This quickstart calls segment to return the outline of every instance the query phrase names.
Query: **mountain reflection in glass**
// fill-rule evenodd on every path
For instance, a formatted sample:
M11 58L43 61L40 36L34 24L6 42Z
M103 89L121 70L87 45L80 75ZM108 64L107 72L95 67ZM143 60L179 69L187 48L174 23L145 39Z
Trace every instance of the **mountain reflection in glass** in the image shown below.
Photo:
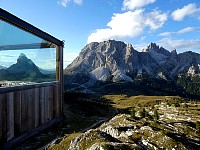
M43 39L23 30L4 21L0 20L0 87L21 85L35 83L48 82L56 80L56 46L50 42Z

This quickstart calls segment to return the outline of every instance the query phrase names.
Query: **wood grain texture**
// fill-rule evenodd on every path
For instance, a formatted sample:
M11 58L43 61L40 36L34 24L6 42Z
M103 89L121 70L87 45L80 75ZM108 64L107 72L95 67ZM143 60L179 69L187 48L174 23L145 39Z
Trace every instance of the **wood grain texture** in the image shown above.
M5 141L6 135L5 137L6 133L6 116L5 109L6 111L5 102L5 95L1 94L0 95L0 143L6 142Z
M61 109L62 107L61 96L60 94L61 90L60 84L56 83L49 84L48 82L48 84L44 84L44 86L35 86L36 88L20 90L16 90L12 92L8 92L0 94L0 144L3 143L10 141L19 136L26 133L31 131L52 120L55 118L60 117L62 113Z
M14 92L9 92L11 93L7 93L6 98L7 103L6 107L7 111L6 115L7 121L7 141L11 140L14 136Z
M14 130L15 136L19 136L21 134L22 130L21 131L22 121L22 98L21 91L18 91L14 93Z

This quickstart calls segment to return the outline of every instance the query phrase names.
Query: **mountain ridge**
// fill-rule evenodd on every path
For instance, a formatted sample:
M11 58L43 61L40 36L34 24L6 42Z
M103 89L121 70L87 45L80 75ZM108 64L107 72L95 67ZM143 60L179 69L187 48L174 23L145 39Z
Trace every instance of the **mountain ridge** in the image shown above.
M12 81L15 80L24 81L22 80L34 81L38 79L39 78L43 78L44 76L40 71L39 69L30 58L29 60L26 55L22 53L18 56L17 63L16 63L7 68L3 69L0 70L0 76L1 80L8 80Z
M128 82L132 82L136 78L144 76L147 76L155 78L169 79L173 79L181 74L186 74L192 76L199 75L200 71L200 54L189 51L187 52L177 54L175 49L170 52L154 43L152 43L145 49L141 52L139 52L133 48L131 44L126 44L122 41L108 40L100 43L94 42L86 45L81 51L78 57L69 65L65 68L64 72L65 76L73 76L73 80L71 79L65 82L65 84L75 83L80 85L87 82L92 80L94 85L94 81L108 81L119 82L123 81ZM77 77L75 76L82 73L82 79L82 83L76 81ZM85 77L87 80L83 81Z

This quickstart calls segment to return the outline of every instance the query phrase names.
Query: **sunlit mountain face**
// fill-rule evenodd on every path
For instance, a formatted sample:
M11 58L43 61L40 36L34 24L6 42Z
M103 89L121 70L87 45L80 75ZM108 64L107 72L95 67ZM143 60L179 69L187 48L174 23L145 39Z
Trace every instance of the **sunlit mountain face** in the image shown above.
M190 51L182 53L177 53L176 49L169 51L162 47L154 43L149 44L142 52L139 52L133 48L131 44L126 44L120 41L108 40L100 43L96 42L91 43L85 46L82 50L78 57L69 65L65 68L64 72L65 76L65 88L79 89L83 90L92 88L98 82L104 82L102 83L111 82L125 82L132 83L137 80L142 79L154 79L165 82L167 81L174 82L174 86L177 82L186 77L190 79L192 83L195 79L196 83L200 78L200 54Z

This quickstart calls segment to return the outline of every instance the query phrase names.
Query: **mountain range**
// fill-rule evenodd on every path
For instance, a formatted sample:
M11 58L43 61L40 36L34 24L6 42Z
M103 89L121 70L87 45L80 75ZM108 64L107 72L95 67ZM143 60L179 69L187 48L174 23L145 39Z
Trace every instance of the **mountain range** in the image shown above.
M200 54L190 51L178 54L175 49L170 52L164 48L159 46L155 43L151 43L144 49L140 52L134 49L131 44L127 44L121 41L110 40L102 42L93 42L85 46L81 51L79 55L71 64L66 67L64 71L65 77L65 87L69 88L73 88L88 87L94 85L97 81L126 82L133 82L133 80L143 77L155 78L160 79L169 80L173 80L182 75L186 75L192 77L200 75Z

